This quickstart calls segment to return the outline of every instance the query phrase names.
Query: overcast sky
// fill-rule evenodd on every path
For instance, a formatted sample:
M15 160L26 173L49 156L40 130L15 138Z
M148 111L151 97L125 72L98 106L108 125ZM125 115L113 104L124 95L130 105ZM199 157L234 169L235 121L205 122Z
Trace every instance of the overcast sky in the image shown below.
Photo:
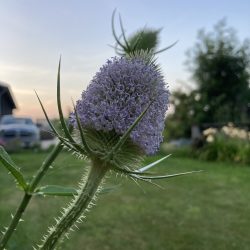
M146 0L142 1L130 0L119 1L111 0L93 0L89 1L65 0L0 0L0 80L9 84L15 97L18 108L16 115L27 115L36 118L43 117L41 110L34 94L34 89L38 92L51 117L56 117L55 90L57 65L60 54L62 55L62 96L65 113L71 108L71 97L76 100L81 94L95 73L108 58L115 55L114 50L107 44L114 44L111 29L111 16L114 9L121 13L127 34L131 34L139 28L145 27L162 28L160 48L179 40L177 45L159 56L165 77L171 90L191 84L190 75L184 64L186 57L186 51L193 46L196 40L198 29L205 28L208 32L221 18L227 18L228 24L236 29L241 40L250 36L250 0L244 0L208 0L204 1L192 0L187 1L173 0L158 1Z

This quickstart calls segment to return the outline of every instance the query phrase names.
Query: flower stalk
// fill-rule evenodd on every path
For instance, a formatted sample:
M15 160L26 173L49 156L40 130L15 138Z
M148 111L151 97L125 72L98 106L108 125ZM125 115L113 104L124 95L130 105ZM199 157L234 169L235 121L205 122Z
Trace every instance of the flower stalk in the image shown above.
M5 247L16 228L21 219L22 216L26 208L27 207L32 196L31 194L25 193L21 202L17 210L16 211L15 215L14 215L10 224L5 232L3 237L0 243L0 250L6 249L5 248Z
M50 228L48 234L45 238L43 244L38 249L45 250L50 250L55 248L59 239L63 235L67 235L67 231L71 229L74 230L74 225L77 229L76 223L81 221L81 217L84 212L89 206L91 202L95 197L98 192L100 185L106 173L110 169L107 165L102 163L99 161L93 161L86 183L81 185L83 187L79 190L79 194L73 200L68 208L64 210L63 214L61 218L56 220L56 225Z

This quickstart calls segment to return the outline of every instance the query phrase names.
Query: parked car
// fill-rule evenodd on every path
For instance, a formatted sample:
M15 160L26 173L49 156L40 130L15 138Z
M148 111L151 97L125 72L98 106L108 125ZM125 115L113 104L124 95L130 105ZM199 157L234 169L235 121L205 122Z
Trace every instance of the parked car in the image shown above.
M40 141L40 134L39 130L35 124L33 122L31 118L25 117L15 117L11 115L6 115L1 118L0 123L0 143L6 146L11 145L15 145L24 148L30 148L39 145Z

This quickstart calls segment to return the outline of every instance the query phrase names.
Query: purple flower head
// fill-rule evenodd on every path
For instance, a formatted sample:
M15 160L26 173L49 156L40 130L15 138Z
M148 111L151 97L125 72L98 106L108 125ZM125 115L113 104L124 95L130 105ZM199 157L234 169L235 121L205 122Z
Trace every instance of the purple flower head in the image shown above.
M145 154L154 154L159 148L159 146L163 139L162 134L164 127L164 120L168 105L168 99L169 93L164 81L163 77L153 64L147 64L141 59L131 58L133 59L121 58L115 57L108 61L96 74L87 88L82 94L82 98L77 101L76 108L79 117L83 127L88 127L102 131L114 131L120 135L124 134L136 119L145 109L152 100L153 102L143 118L130 134L130 137L134 143L142 149ZM73 113L71 117L71 122L75 124L75 116Z

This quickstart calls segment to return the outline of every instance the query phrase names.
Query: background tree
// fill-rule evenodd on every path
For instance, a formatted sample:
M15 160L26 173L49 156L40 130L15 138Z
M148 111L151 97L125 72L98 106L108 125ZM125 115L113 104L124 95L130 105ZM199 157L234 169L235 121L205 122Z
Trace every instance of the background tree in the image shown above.
M165 139L185 137L191 137L191 126L195 124L199 124L200 117L198 116L203 112L200 112L200 106L198 102L197 103L197 98L199 95L196 90L189 93L179 90L175 90L177 91L172 92L170 101L172 106L174 107L174 113L168 116L166 120L166 127L164 137Z
M234 29L227 27L225 20L221 20L214 28L213 32L207 34L204 30L198 31L198 39L195 45L188 53L188 66L191 71L195 85L195 89L187 93L180 91L176 91L171 95L173 96L172 103L175 109L175 113L169 117L167 124L167 129L173 127L172 135L178 134L182 136L188 136L192 124L217 123L225 123L229 122L240 123L250 123L250 117L249 111L250 107L250 87L249 83L250 77L249 71L250 65L250 58L249 43L247 40L242 43L238 40ZM177 134L174 130L178 130Z
M202 123L207 122L211 123L218 122L244 122L249 121L249 117L247 115L247 111L250 100L250 92L249 81L250 77L249 73L250 61L250 56L248 42L246 41L241 44L237 38L235 30L227 27L225 20L221 20L215 27L213 33L206 33L202 29L198 34L198 41L190 52L189 55L189 65L193 73L193 78L197 86L197 92L200 97L196 99L201 108L196 111L203 114L196 113L194 116L199 116L199 122Z

